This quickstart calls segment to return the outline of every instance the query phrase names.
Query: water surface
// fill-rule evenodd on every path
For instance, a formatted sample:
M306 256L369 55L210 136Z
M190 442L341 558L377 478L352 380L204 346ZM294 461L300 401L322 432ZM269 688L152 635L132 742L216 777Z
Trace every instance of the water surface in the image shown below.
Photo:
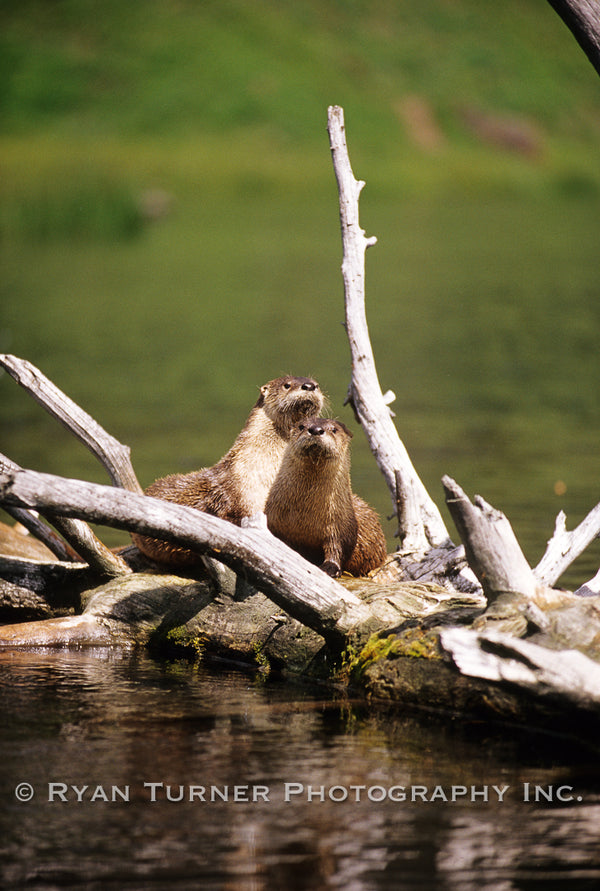
M210 669L99 650L87 652L1 653L0 783L3 887L61 888L154 887L234 889L335 888L365 891L373 889L592 888L600 881L600 853L597 842L600 813L600 780L595 747L507 728L466 724L454 716L386 709L333 696L326 691L257 679L222 666Z

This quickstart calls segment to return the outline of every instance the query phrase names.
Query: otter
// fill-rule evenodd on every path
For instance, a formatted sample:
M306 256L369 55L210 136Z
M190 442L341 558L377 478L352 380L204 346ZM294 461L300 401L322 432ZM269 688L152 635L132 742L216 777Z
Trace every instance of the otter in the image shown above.
M259 397L249 415L243 428L229 450L214 466L183 474L173 474L157 480L145 490L145 494L198 509L240 525L243 518L263 511L269 490L276 476L293 427L302 419L321 411L324 401L324 397L317 382L309 377L283 376L270 381L261 387ZM200 556L180 546L134 533L132 539L141 552L155 561L175 566L195 565L201 562Z
M356 576L364 576L381 565L387 556L386 541L377 513L350 489L350 441L353 435L344 424L334 420L315 417L299 422L293 431L265 506L268 527L272 533L335 578L343 572Z

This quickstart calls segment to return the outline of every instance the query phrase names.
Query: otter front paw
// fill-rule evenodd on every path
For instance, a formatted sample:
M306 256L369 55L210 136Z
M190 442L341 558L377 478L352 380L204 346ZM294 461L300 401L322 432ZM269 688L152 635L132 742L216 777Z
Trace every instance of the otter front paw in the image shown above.
M325 561L320 567L320 569L335 579L341 575L341 569L339 565L332 561Z

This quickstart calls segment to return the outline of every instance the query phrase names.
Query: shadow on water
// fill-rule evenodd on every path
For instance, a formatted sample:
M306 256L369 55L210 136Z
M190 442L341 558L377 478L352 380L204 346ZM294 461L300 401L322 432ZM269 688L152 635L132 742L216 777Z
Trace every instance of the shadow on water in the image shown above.
M395 711L345 699L314 688L259 680L224 668L219 672L184 662L156 662L147 657L99 650L90 652L6 652L0 655L3 728L0 732L0 781L3 887L190 887L247 889L296 888L467 888L593 887L600 879L597 827L600 816L600 781L596 756L570 739L469 723L436 714Z

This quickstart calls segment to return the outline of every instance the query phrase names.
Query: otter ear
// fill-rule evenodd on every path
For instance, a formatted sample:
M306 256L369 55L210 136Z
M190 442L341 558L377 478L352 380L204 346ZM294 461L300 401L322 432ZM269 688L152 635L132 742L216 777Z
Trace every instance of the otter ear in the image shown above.
M266 395L268 391L268 384L266 384L260 387L260 395L254 407L260 407L264 405Z

